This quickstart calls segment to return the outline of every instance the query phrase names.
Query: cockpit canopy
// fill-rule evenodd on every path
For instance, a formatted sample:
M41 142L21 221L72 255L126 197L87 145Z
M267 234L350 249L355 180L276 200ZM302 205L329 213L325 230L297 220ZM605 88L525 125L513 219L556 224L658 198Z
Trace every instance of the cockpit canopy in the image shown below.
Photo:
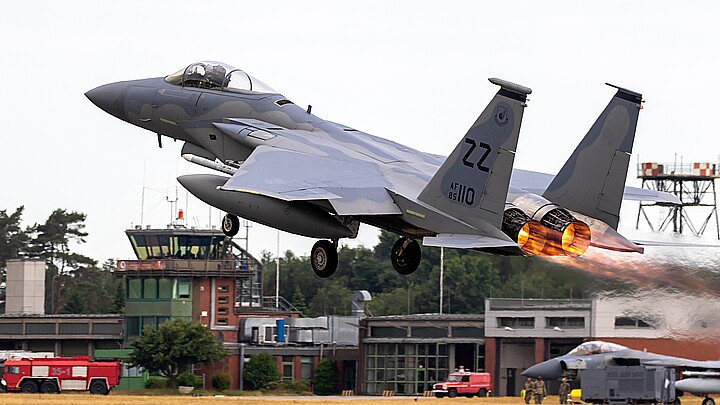
M620 351L628 348L614 343L599 341L591 341L589 342L584 342L568 353L571 355L576 356L584 356L602 353L610 353Z
M164 80L169 83L186 87L195 87L209 89L227 91L244 92L277 93L272 88L261 81L241 70L223 63L210 61L204 61L191 64L187 67L167 76Z

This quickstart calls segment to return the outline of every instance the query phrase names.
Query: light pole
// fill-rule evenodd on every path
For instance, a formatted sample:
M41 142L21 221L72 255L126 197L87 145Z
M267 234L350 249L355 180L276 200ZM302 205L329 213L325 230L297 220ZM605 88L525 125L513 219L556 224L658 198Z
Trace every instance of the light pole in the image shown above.
M443 296L444 290L443 292L444 284L444 249L445 248L441 247L440 256L440 291L439 310L439 314L443 314Z

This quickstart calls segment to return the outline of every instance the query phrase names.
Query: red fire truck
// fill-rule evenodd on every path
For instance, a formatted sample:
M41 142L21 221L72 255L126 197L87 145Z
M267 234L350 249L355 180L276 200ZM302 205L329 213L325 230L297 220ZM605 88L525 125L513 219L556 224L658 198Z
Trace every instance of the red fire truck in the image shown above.
M76 357L50 358L25 358L17 360L6 360L2 368L2 384L7 391L19 391L27 393L53 393L67 391L89 391L93 394L106 394L119 383L122 373L122 363L118 360L93 360L88 356L78 356Z

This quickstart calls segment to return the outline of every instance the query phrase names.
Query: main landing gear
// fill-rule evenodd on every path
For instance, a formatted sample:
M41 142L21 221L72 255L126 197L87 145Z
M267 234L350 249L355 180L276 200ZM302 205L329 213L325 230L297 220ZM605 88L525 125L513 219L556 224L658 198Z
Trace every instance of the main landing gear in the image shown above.
M228 237L234 237L239 232L240 224L239 220L237 216L229 213L227 213L223 218L221 227L224 234Z
M409 275L416 271L421 260L421 249L419 243L415 240L404 237L401 237L393 246L391 253L391 261L394 269L401 275ZM336 272L338 264L337 241L333 242L328 240L321 240L315 243L311 251L310 258L311 265L314 272L318 277L327 278L331 276Z
M315 243L311 251L310 259L312 268L316 275L321 278L327 278L333 275L337 269L338 263L337 242L333 242L326 240L321 240Z

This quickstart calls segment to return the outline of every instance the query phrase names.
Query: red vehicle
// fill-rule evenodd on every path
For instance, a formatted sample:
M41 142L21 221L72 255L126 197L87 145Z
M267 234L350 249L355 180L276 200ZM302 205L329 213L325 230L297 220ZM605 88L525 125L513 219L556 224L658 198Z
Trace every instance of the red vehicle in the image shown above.
M489 373L471 372L460 371L449 374L447 381L433 385L433 392L437 398L441 398L447 395L448 397L453 398L459 395L470 397L475 396L485 397L491 390L492 385Z
M67 391L89 391L93 394L108 394L111 389L118 385L122 374L122 363L118 360L93 360L88 356L76 356L78 357L25 359L5 361L2 370L2 384L7 391L19 391L27 393L53 393Z

